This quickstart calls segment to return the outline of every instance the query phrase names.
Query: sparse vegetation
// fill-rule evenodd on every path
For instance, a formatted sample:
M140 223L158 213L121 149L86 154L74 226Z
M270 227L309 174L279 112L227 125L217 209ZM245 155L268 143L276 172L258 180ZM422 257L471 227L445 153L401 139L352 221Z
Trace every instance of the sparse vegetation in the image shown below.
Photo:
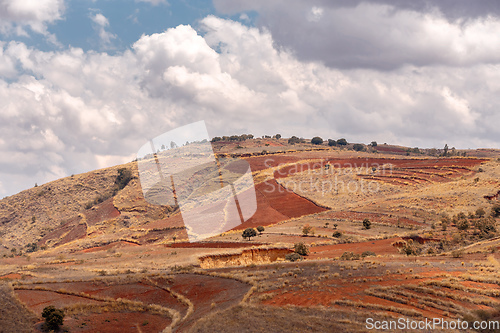
M55 308L54 306L49 306L44 308L42 312L42 316L45 320L45 324L47 329L50 330L58 330L59 326L63 325L63 323L65 315L63 310Z
M242 236L243 238L247 238L250 242L251 238L257 236L257 231L253 228L248 228L243 231Z

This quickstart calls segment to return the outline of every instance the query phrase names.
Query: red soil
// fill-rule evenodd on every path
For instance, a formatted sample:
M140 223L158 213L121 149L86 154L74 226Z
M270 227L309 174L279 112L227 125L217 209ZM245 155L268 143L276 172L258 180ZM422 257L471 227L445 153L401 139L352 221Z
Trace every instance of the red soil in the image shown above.
M85 211L85 215L88 226L93 226L100 222L112 219L118 217L121 213L114 207L112 198L107 200L89 210Z
M274 180L270 180L259 184L255 187L257 199L257 212L248 220L232 230L242 230L248 228L254 228L260 225L265 226L296 217L327 211L327 209L319 206L308 200L284 188Z
M195 242L191 243L185 242L180 242L182 243L177 243L165 245L166 247L173 248L238 248L256 246L262 245L265 243L243 242L209 242L205 243L201 242Z
M70 332L93 332L120 333L154 332L160 332L172 323L170 319L148 313L128 312L119 312L121 313L110 312L106 313L98 313L87 315L80 315L75 318L67 318L64 322L64 327Z
M402 241L400 237L393 238L356 243L351 243L331 245L322 245L311 247L309 256L307 258L311 259L324 258L331 258L340 257L345 252L353 252L359 254L365 251L373 251L376 255L393 254L399 254L398 249L391 244L395 242Z
M1 276L0 275L0 279L9 279L13 280L17 279L21 279L23 277L20 274L16 273L12 273L8 274L5 275Z
M170 285L172 290L186 296L194 305L194 313L190 316L176 328L179 331L185 331L199 319L206 315L212 310L222 311L234 305L238 304L249 290L251 286L245 283L230 279L193 274L180 274L174 276L172 284Z
M281 168L275 172L275 178L283 178L294 174L300 172L320 169L324 169L328 163L332 169L345 168L351 169L354 174L358 168L375 168L379 169L384 165L388 166L382 170L382 176L390 175L396 168L411 169L426 169L430 171L441 168L459 168L464 171L470 171L466 168L474 167L488 160L482 159L458 158L434 159L412 159L408 158L404 159L384 158L329 158L316 162L299 164L288 166ZM281 162L279 156L276 156L273 167L282 163L291 163L289 162ZM332 172L327 169L325 173Z
M91 304L101 304L101 302L83 297L76 296L57 293L52 291L38 290L15 290L15 292L21 301L37 314L41 314L42 310L47 306L52 305L59 308L67 306L78 303ZM58 287L53 290L59 289Z

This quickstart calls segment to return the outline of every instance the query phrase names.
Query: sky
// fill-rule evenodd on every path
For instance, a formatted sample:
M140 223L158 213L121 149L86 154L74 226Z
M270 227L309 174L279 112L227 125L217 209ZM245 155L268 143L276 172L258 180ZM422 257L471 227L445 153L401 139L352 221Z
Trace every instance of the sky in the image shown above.
M240 134L297 136L302 137L345 138L350 142L385 142L413 147L500 148L500 111L500 2L493 0L474 1L464 0L368 0L178 0L0 0L0 198L65 176L131 161L148 140L181 126L204 120L210 136Z

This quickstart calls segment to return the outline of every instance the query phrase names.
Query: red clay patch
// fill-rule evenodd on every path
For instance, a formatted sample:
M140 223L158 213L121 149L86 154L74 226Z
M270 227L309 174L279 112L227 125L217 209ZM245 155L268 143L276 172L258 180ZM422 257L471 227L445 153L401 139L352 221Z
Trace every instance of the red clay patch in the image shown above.
M264 243L242 242L209 242L205 243L199 242L195 242L191 243L187 242L180 242L182 243L177 243L165 245L166 247L173 248L237 248L264 245Z

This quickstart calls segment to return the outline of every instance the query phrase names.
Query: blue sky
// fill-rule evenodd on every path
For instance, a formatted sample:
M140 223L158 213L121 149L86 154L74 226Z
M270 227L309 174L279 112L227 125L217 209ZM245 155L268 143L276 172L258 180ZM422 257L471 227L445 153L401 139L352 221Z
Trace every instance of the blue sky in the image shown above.
M500 148L500 111L500 10L495 0L474 1L356 0L206 0L79 1L73 0L0 0L0 197L59 178L133 160L138 150L147 140L184 125L204 120L210 136L240 134L320 137L336 139L344 137L351 142L385 142L413 147Z

